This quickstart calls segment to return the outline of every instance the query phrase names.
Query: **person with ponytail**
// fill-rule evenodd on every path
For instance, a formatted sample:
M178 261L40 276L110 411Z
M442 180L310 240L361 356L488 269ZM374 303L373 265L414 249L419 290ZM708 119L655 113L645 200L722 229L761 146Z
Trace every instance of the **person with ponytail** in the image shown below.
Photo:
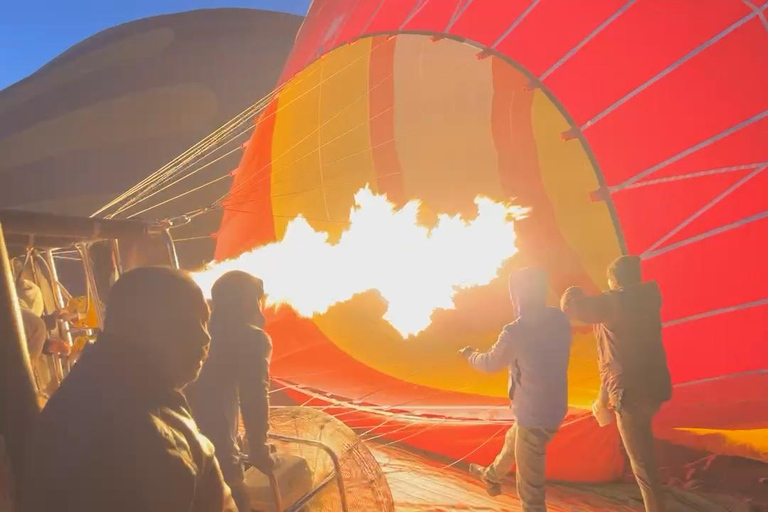
M277 462L267 441L269 426L269 367L272 351L271 339L264 330L265 321L260 307L264 294L263 281L243 271L231 271L219 278L212 287L212 308L210 331L212 339L210 353L198 380L187 388L185 392L201 432L212 440L225 480L230 487L240 512L249 511L248 498L244 483L244 471L240 458L241 452L237 437L239 419L241 412L245 428L250 463L265 474L269 474Z

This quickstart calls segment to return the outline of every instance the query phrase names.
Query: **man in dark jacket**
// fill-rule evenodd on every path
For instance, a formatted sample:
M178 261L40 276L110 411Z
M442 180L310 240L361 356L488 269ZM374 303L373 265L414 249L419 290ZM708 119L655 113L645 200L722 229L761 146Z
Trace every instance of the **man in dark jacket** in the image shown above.
M237 438L240 411L245 425L250 462L262 472L269 473L276 463L266 440L269 427L269 365L272 349L271 339L264 331L264 319L260 306L264 291L262 281L245 272L231 271L219 278L212 287L212 302L213 306L210 329L212 336L210 355L204 366L199 379L185 390L200 430L213 441L222 471L241 512L248 511L248 496L243 483L244 475Z
M475 465L470 466L471 473L485 481L490 495L500 493L500 481L515 463L516 465L517 490L525 512L545 512L545 468L546 446L558 429L567 412L567 373L572 335L570 325L565 315L558 308L546 306L548 285L545 271L534 269L524 269L510 276L510 295L517 309L517 319L504 328L494 346L487 353L480 353L469 346L461 351L473 368L485 372L494 372L509 368L509 395L516 422L507 433L503 449L492 465L486 468Z
M643 496L646 512L664 511L661 486L654 456L654 443L652 431L652 420L662 403L671 398L671 381L662 340L661 307L661 295L656 282L641 282L641 260L635 256L621 256L608 267L609 292L589 298L579 287L568 288L561 299L561 307L570 318L595 325L601 383L598 408L610 404L617 414L617 424L634 473Z
M29 447L29 456L22 482L22 512L63 511L159 511L234 512L235 506L215 458L212 444L200 434L180 390L197 377L207 353L210 338L207 332L208 310L201 291L185 273L167 268L139 268L126 273L115 284L110 295L103 333L92 347L88 348L43 411Z

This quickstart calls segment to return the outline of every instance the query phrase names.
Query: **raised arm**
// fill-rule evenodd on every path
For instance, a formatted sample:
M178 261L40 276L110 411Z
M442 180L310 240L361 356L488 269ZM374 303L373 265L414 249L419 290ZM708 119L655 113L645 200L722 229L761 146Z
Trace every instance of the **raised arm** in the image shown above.
M614 315L613 303L607 295L587 296L583 290L579 287L570 287L564 293L561 299L561 309L570 319L592 324L611 322Z

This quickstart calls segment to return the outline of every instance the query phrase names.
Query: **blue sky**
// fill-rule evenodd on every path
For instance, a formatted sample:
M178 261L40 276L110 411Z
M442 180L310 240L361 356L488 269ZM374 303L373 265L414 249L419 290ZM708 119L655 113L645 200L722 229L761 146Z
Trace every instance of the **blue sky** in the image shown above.
M311 0L110 0L9 0L0 7L0 90L24 78L73 45L94 34L110 27L130 21L156 15L205 8L228 7L246 7L288 12L304 15Z

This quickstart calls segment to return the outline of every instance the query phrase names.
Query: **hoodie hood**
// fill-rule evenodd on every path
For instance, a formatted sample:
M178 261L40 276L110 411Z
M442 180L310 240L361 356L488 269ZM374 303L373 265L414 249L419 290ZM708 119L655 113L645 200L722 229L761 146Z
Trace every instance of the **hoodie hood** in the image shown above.
M546 272L542 269L530 268L524 268L512 274L509 280L509 287L510 297L517 309L518 316L537 310L540 310L546 307L546 300L548 288L548 281Z
M260 302L264 294L262 280L245 272L233 271L225 274L215 282L212 291L212 299L213 309L210 322L210 329L212 334L225 332L233 327L247 325L264 328L265 319L260 309Z

